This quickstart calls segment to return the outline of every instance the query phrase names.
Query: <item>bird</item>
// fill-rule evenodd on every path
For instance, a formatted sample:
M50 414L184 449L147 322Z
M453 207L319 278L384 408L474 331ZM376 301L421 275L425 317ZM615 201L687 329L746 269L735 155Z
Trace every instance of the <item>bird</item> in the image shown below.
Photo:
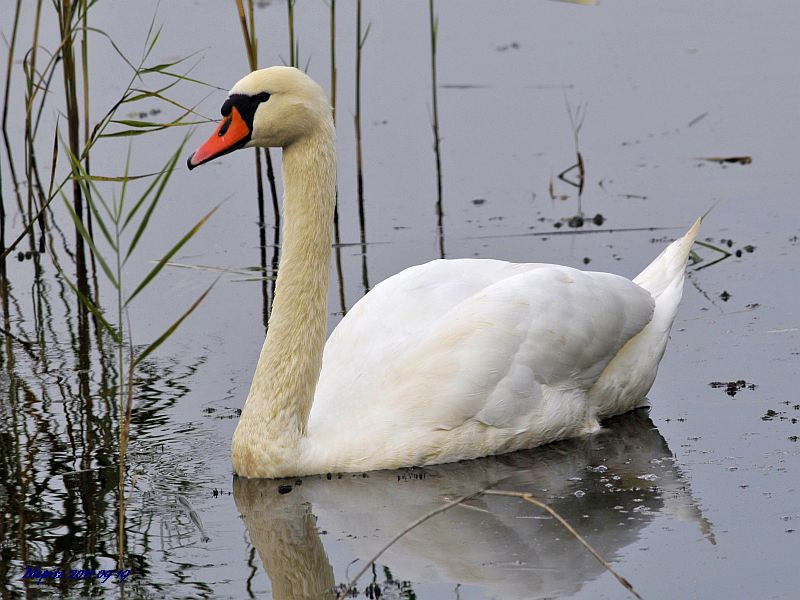
M336 198L336 138L330 103L321 87L300 69L275 66L251 72L234 85L221 108L222 119L214 133L187 159L189 170L236 150L251 147L281 147L284 190L281 251L272 311L249 391L230 444L234 475L249 478L276 478L432 465L506 453L600 431L602 419L645 406L681 299L689 253L700 228L702 216L632 281L617 275L542 263L515 263L490 259L440 259L407 268L376 285L345 314L326 342L327 300L333 215Z

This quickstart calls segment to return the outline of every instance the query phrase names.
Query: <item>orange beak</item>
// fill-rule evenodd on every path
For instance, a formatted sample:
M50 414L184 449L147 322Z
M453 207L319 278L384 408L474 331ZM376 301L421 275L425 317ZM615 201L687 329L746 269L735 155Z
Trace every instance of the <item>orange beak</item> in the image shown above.
M213 159L231 152L242 147L250 141L251 130L235 106L231 110L230 114L223 119L212 136L187 160L187 165L190 170Z

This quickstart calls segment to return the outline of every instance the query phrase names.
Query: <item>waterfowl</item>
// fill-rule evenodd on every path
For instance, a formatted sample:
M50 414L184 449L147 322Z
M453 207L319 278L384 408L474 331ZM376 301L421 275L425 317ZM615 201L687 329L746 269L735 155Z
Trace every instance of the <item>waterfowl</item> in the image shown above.
M328 282L336 179L335 134L330 105L321 87L298 69L273 67L252 72L236 83L222 107L222 121L212 136L187 160L191 169L242 147L282 147L284 192L283 242L269 326L250 389L231 443L233 471L242 477L271 478L437 464L508 452L598 431L600 419L640 407L653 383L681 297L688 254L700 227L700 219L632 281L616 275L538 263L519 264L487 259L437 260L409 268L383 281L354 305L325 342Z

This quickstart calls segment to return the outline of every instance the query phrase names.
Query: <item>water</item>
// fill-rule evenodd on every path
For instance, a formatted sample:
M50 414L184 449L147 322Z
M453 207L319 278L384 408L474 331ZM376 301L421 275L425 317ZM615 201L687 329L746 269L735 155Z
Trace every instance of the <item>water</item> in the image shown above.
M263 337L261 284L248 269L260 263L252 152L240 152L193 172L177 171L138 252L125 269L129 286L143 276L177 237L219 201L229 199L175 262L243 271L223 276L207 300L139 372L130 451L126 596L133 597L316 598L315 589L347 581L378 548L412 520L447 501L505 476L502 488L532 492L558 509L645 598L793 597L800 582L793 565L800 543L798 480L800 473L800 405L795 384L800 346L796 150L800 124L795 48L800 12L789 0L770 3L606 2L594 7L555 2L439 2L439 116L442 141L443 239L446 256L553 262L632 276L715 202L701 238L734 254L709 267L722 254L701 246L651 399L652 411L615 418L600 435L516 454L443 467L283 482L249 482L231 478L229 443ZM99 351L95 335L80 336L74 298L45 256L43 277L35 279L31 260L7 262L11 294L4 321L0 419L2 532L0 572L4 597L121 595L113 582L23 583L24 565L106 569L116 562L116 368L107 343ZM357 209L353 126L354 6L337 6L339 196L342 231L343 289L332 266L330 328L340 319L341 288L348 308L373 284L409 265L437 258L436 172L432 145L427 4L365 3L363 20L372 24L362 60L366 261L362 261ZM618 582L552 520L514 498L480 497L431 519L395 544L360 581L359 590L374 580L386 597L449 598L624 597ZM235 9L167 3L158 8L164 27L153 61L164 62L201 50L192 76L226 89L247 70ZM151 341L218 275L216 270L170 268L130 306L135 343ZM328 89L328 20L324 5L300 2L295 11L301 63ZM99 2L89 15L130 54L137 56L155 6L145 2L133 10ZM96 120L124 87L124 66L100 37L92 38L92 113ZM256 9L262 66L289 58L285 3L273 2ZM588 221L579 229L567 224L578 212L577 188L556 177L576 161L567 105L587 107L578 139L586 170L581 207ZM184 132L136 137L131 172L158 170ZM127 146L110 144L93 158L94 173L121 175ZM47 165L56 113L63 103L57 93L42 115L40 161ZM7 240L21 229L2 156L3 192L8 213ZM9 130L21 165L21 100L9 103ZM209 92L183 84L175 97L192 106ZM214 117L225 93L213 90L197 110ZM45 10L41 42L54 47L58 31ZM56 208L69 247L73 236L61 207ZM749 165L702 158L751 156ZM69 265L60 234L53 232L57 253ZM29 9L19 25L27 37L34 14ZM188 144L197 145L213 126L206 123Z

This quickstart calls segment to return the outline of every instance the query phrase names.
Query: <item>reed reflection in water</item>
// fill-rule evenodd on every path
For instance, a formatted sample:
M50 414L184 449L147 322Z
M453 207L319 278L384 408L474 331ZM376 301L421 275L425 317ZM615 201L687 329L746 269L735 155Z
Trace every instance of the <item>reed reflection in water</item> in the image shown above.
M27 297L15 289L4 264L0 263L0 305L2 309L2 346L0 350L0 589L4 598L25 592L27 597L49 597L56 592L65 597L87 597L103 593L92 581L62 581L59 588L20 578L28 564L54 568L106 569L114 567L118 558L116 530L118 526L119 475L116 439L120 425L115 395L119 380L113 345L100 331L90 331L90 321L76 315L71 291L57 274L31 286L36 328L33 334L24 319ZM134 501L127 511L125 525L125 566L136 573L158 573L158 581L130 580L132 588L169 588L177 580L166 573L153 551L184 543L175 536L193 531L191 525L178 523L175 517L180 511L173 497L178 489L189 495L202 483L201 478L186 473L185 449L175 431L185 427L174 423L170 412L189 392L188 381L206 359L179 360L147 359L139 365L135 382L136 401L130 425L135 437L129 448L126 486ZM142 490L150 490L160 502L145 502ZM194 592L209 587L197 582Z
M336 583L323 540L346 541L352 555L365 561L392 536L420 516L447 502L500 480L503 488L534 493L560 513L608 560L613 562L625 547L636 541L645 527L661 513L696 524L711 543L715 543L711 525L701 514L668 446L643 408L608 421L604 430L595 436L562 442L537 449L449 465L362 474L348 474L273 481L235 478L233 488L236 504L272 584L273 597L279 600L297 600L322 597ZM403 536L381 559L396 579L420 583L455 582L481 587L494 597L511 598L553 597L578 592L584 584L603 574L604 568L556 522L520 500L482 496L444 512Z

